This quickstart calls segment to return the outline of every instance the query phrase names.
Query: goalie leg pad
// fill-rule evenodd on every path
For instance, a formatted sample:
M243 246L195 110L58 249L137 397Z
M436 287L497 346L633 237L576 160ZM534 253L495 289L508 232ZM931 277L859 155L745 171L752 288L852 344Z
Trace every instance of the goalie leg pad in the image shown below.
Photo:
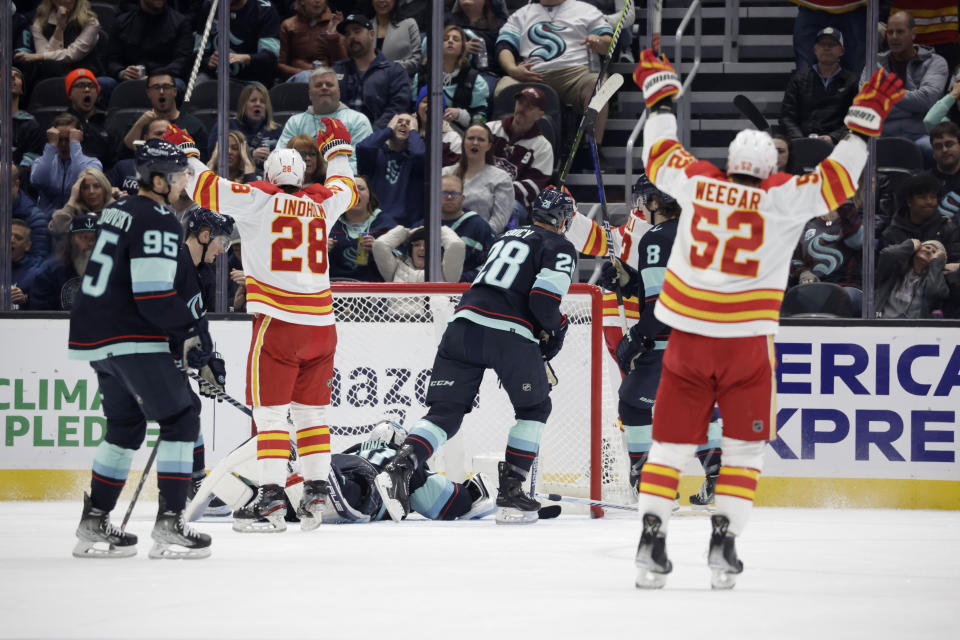
M240 508L254 497L254 489L259 472L257 461L257 437L251 437L220 461L203 482L191 502L187 506L184 517L189 521L195 521L202 515L207 504L213 496L218 497L233 510Z

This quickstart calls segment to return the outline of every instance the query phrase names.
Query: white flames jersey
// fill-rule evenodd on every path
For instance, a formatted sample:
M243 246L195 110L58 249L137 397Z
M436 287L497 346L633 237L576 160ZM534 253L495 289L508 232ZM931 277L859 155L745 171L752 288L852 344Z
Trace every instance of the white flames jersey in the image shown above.
M353 173L345 156L335 156L328 164L327 180L324 185L311 185L291 196L268 182L240 184L220 178L195 158L189 161L193 171L187 191L199 205L235 218L242 242L242 263L246 275L247 309L248 313L260 313L291 323L307 325L330 325L335 323L330 289L327 250L328 231L339 217L356 203L357 195Z
M608 256L609 246L603 227L584 215L576 213L569 222L565 235L579 253L599 257ZM637 248L641 238L652 226L643 216L641 211L631 211L626 223L620 226L611 228L611 237L615 255L634 269L638 269L638 261ZM602 309L604 326L621 327L615 293L604 292ZM635 297L624 297L623 302L628 325L632 326L639 318L639 300Z
M838 143L832 153L810 173L798 176L776 172L754 189L734 184L710 162L698 161L684 150L677 139L676 120L672 114L655 114L645 124L643 156L648 178L661 190L676 198L683 209L655 316L664 323L687 332L716 337L764 335L776 333L791 257L806 221L830 212L853 195L867 156L866 142L851 134Z

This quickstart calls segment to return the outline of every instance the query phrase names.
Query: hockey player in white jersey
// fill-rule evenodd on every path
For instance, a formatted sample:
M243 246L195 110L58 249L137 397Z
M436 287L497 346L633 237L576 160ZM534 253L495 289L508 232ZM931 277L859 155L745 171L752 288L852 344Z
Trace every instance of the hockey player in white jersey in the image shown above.
M639 508L644 526L635 558L638 588L662 588L672 567L666 553L665 533L681 470L705 435L715 401L724 417L723 460L716 487L716 514L712 516L708 559L714 588L731 589L743 567L735 548L735 538L743 532L755 494L766 442L776 436L774 355L773 342L793 250L808 219L831 212L853 194L867 158L866 136L879 136L886 115L905 93L898 77L879 69L856 96L844 122L851 131L813 172L801 175L775 173L777 151L768 133L750 130L741 131L730 145L725 173L691 156L680 144L671 102L681 89L677 75L665 56L658 58L650 49L644 51L633 75L651 112L645 126L643 156L647 175L658 188L676 198L683 210L654 316L673 328L664 357L653 425L653 445L641 476Z
M330 401L336 334L328 271L327 246L328 231L341 215L356 204L357 194L349 159L353 152L348 131L338 119L323 118L317 146L328 166L326 183L302 187L305 166L298 152L291 149L274 150L264 164L267 181L240 185L218 177L198 160L192 137L172 125L164 138L180 146L190 158L191 175L187 191L202 206L234 217L243 242L243 265L246 276L247 310L255 316L248 362L246 397L257 427L257 451L260 487L256 500L234 514L234 529L243 532L269 532L286 530L284 488L291 435L287 422L288 411L293 423L304 480L303 495L297 510L303 530L313 530L320 524L330 467L330 436L324 410Z

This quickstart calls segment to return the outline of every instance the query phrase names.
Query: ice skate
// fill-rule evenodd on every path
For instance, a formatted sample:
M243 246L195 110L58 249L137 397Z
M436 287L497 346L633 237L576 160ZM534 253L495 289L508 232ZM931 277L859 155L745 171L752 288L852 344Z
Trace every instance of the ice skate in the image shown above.
M111 523L109 519L109 512L93 507L90 496L85 493L83 503L83 511L79 525L76 531L78 541L73 550L73 556L79 558L116 558L131 557L136 555L137 536L122 531Z
M710 476L706 476L704 481L697 493L689 497L691 506L695 509L706 509L715 502L715 489L718 477L715 474Z
M459 518L461 519L479 519L496 512L497 508L495 500L491 495L485 478L482 473L478 472L465 481L464 485L469 493L473 501L470 509Z
M712 515L711 520L712 531L708 555L708 564L711 570L711 588L716 589L732 589L736 583L736 576L743 571L743 563L739 560L735 547L735 535L728 532L729 520L725 515Z
M211 553L211 536L198 532L187 525L184 516L184 510L176 511L167 508L165 499L160 495L158 515L151 536L155 543L148 554L151 559L197 559L209 557Z
M323 515L328 497L328 483L324 480L308 480L303 482L303 493L296 513L299 518L302 532L316 530L323 521Z
M264 533L281 532L286 530L286 498L283 487L276 484L268 484L259 488L257 495L251 502L234 512L233 530L239 532L257 532Z
M541 504L523 491L523 483L527 479L512 466L502 461L498 464L499 476L499 490L495 506L499 507L496 517L496 524L527 524L536 522L539 518L538 514Z
M416 457L412 446L404 445L393 459L374 480L375 486L391 519L398 523L410 513L409 481L417 465Z
M636 554L635 563L638 569L635 586L642 589L656 589L661 588L665 585L666 577L672 570L672 564L667 557L665 547L665 536L660 530L662 523L658 516L648 513L643 515L643 530Z

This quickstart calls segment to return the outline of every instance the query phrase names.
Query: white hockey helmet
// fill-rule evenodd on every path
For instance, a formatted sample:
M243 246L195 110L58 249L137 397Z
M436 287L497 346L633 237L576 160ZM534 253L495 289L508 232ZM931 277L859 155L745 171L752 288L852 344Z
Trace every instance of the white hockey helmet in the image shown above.
M284 185L298 187L302 186L304 178L306 165L299 152L294 149L284 148L271 151L264 164L265 178L271 183L278 186Z
M750 129L746 129L739 132L729 146L726 173L730 175L738 174L751 176L763 180L770 176L776 170L777 156L777 150L770 135L766 132Z

